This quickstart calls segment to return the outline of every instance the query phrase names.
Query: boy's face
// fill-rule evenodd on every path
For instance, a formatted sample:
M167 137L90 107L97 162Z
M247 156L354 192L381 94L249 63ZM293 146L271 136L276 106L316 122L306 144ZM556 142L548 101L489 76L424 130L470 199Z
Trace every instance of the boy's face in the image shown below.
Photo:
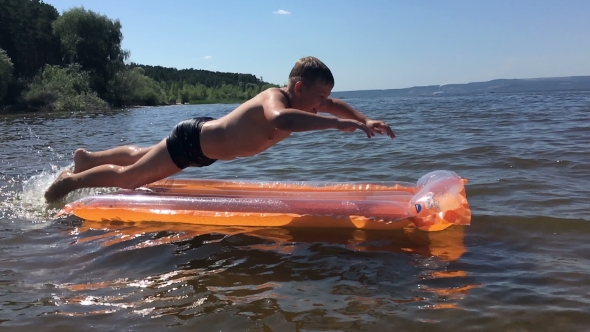
M298 103L300 108L304 111L313 113L317 113L317 109L325 103L327 98L330 96L333 86L328 84L319 83L315 83L311 85L307 85L300 81L296 83L295 90L299 100Z

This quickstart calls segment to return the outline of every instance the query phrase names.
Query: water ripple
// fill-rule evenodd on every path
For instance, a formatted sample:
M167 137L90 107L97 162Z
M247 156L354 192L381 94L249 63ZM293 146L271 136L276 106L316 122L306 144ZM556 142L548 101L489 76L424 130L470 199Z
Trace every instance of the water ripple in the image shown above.
M435 169L450 169L468 179L467 192L473 212L472 225L433 233L415 231L371 232L356 230L217 227L151 223L90 223L71 217L56 220L53 216L64 202L46 207L42 192L61 170L71 166L72 152L77 148L104 149L123 144L156 144L179 121L195 115L222 116L236 105L209 105L143 108L104 112L0 115L0 187L0 246L2 254L0 273L0 326L14 331L57 330L93 329L159 331L166 328L234 331L389 330L393 327L404 330L584 330L590 321L584 311L590 303L585 287L590 281L587 238L590 234L588 191L590 187L590 97L587 92L560 92L407 98L349 99L350 103L370 116L390 122L398 138L394 140L379 136L368 140L363 134L332 131L295 134L274 148L255 157L217 163L211 167L187 170L177 176L193 178L284 180L388 180L413 181ZM65 198L68 202L82 196L115 189L79 190Z

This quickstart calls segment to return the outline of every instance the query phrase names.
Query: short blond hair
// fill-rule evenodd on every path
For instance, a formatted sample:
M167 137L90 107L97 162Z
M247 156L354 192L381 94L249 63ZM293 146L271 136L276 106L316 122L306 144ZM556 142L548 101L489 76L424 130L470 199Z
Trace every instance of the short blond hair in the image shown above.
M334 78L330 70L322 61L317 58L312 56L308 56L300 59L296 62L289 75L289 84L292 85L300 81L307 85L312 85L316 83L320 83L334 86Z

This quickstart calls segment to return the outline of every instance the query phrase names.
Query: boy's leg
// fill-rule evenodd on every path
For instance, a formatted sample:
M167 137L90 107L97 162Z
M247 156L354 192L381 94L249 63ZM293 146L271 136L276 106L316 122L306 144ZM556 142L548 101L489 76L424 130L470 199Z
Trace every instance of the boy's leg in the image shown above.
M79 173L74 174L68 171L63 172L46 191L45 197L48 202L54 201L66 195L70 192L81 188L102 187L118 187L126 189L133 189L162 179L177 173L181 171L172 160L167 149L166 142L166 138L152 148L134 164L127 166L120 166L111 164L101 165Z
M84 149L77 149L74 153L74 173L79 173L97 166L105 164L112 164L122 166L132 165L151 150L154 146L148 147L141 147L129 145L127 146L122 146L102 151L94 152L90 152Z

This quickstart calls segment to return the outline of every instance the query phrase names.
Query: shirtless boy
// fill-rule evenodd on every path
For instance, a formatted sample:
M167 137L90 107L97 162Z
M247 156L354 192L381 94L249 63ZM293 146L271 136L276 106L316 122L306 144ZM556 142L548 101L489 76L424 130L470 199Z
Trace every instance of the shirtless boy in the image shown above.
M384 121L370 119L341 100L329 98L334 84L334 78L329 68L316 57L306 57L297 61L290 74L286 88L269 88L242 104L233 111L218 119L204 117L187 120L176 125L169 136L153 146L144 148L133 146L122 146L100 152L89 152L83 149L76 150L74 154L74 172L63 171L45 192L45 199L49 202L56 201L76 189L95 187L117 187L127 189L134 189L173 175L190 166L197 167L209 166L217 160L230 160L240 157L252 156L262 152L286 138L293 132L300 132L331 129L336 129L345 132L353 132L358 129L364 131L369 138L378 133L394 138L394 133ZM320 111L334 116L318 115Z

